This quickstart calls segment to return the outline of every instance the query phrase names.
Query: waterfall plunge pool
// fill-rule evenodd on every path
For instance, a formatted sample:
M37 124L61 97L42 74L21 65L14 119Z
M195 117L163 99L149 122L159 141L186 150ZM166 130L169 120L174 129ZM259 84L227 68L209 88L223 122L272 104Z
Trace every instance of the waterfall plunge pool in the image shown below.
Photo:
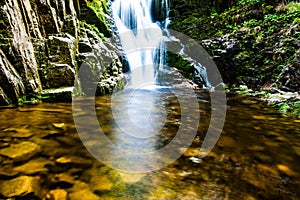
M299 120L290 116L286 116L270 108L265 104L256 99L240 96L229 96L225 126L216 145L208 155L202 159L197 158L201 144L209 123L210 109L209 96L206 91L198 90L197 95L201 116L196 136L188 149L176 149L183 154L179 159L160 170L146 173L127 173L110 168L94 158L86 149L82 143L76 129L72 115L72 105L59 103L51 104L47 103L10 109L1 109L0 140L1 163L0 168L1 186L14 183L10 182L21 176L37 178L38 183L33 192L42 199L50 191L57 189L65 191L71 199L78 199L81 195L88 199L231 199L297 199L300 194L300 175L299 171L300 153ZM180 126L180 106L174 96L159 96L157 102L153 101L153 94L147 99L145 94L140 96L142 99L135 99L136 103L140 101L149 101L154 104L159 103L152 111L153 117L167 115L167 120L160 124L154 124L150 122L136 121L139 126L148 126L148 129L160 127L160 133L145 147L136 145L136 141L130 140L120 140L116 136L116 126L111 108L111 95L97 97L95 107L99 123L109 139L114 143L125 149L131 146L139 150L148 151L159 148L169 143ZM22 161L17 162L13 159L3 155L3 150L9 148L14 144L19 144L26 141L38 145L41 149L31 156L25 155ZM7 187L1 187L0 194L9 194ZM84 110L78 110L76 114L84 116L88 114ZM142 115L145 111L137 110L136 115ZM106 148L106 153L110 155L110 150ZM117 155L115 159L125 159ZM135 119L147 120L147 118L140 118ZM84 96L80 101L85 102ZM135 160L127 162L140 162ZM84 122L89 124L88 120Z

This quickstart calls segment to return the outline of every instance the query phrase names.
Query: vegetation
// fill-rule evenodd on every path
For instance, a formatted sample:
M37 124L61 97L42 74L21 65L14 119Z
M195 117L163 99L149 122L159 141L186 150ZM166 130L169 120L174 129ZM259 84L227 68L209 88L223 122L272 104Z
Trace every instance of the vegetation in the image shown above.
M273 1L263 0L214 1L214 3L205 0L193 2L198 5L193 6L187 3L180 3L180 0L174 0L173 6L175 11L173 18L173 23L171 28L184 33L196 40L203 46L214 59L223 77L224 82L232 88L244 85L256 91L265 90L272 87L275 87L287 92L300 92L300 55L299 47L300 41L300 3L295 2L281 1L277 3ZM292 110L297 109L298 103L290 103L288 109L284 109L277 105L276 107L282 110ZM246 91L241 91L242 95ZM223 8L219 6L223 4Z

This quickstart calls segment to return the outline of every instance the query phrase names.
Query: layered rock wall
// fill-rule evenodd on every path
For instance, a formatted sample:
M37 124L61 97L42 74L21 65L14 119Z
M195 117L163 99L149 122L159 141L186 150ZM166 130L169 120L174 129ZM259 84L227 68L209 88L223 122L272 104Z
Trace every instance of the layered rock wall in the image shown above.
M112 62L108 64L100 61L99 57L97 65L101 66L103 74L97 74L96 77L100 87L101 79L105 80L110 78L122 82L122 66L116 49L109 48L102 42L112 35L108 22L109 20L106 0L81 1L77 0L7 0L5 1L0 1L0 76L1 80L0 87L0 104L17 103L18 99L24 96L35 96L44 90L49 89L73 86L77 76L78 69L83 61L82 54L87 53L87 49L80 49L82 41L90 41L90 35L84 33L89 32L94 33L93 43L86 44L89 52L88 53L97 57L105 55L94 52L110 51L104 56L111 56ZM107 93L112 90L101 89ZM117 73L110 72L113 68ZM114 86L109 85L108 88L114 88ZM122 83L117 86L122 88Z

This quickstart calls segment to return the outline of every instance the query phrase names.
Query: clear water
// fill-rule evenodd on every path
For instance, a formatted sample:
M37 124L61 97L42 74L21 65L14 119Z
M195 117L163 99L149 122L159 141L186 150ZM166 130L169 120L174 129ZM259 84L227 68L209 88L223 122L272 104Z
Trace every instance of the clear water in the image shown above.
M56 188L63 188L73 200L79 191L85 192L89 191L101 199L245 199L298 199L300 195L300 132L299 119L275 111L256 99L233 96L228 96L228 108L225 125L222 134L213 150L204 159L196 159L210 120L210 109L209 96L207 92L200 90L197 93L200 109L201 117L196 137L188 150L178 149L184 153L179 159L167 166L157 171L146 173L128 173L119 171L109 167L100 162L89 153L81 142L74 123L71 104L48 104L30 105L17 108L1 109L0 138L0 148L3 149L15 144L25 141L30 141L43 147L41 153L24 162L16 163L4 156L0 156L0 184L6 181L25 174L40 178L41 198L45 197L48 192ZM109 139L115 144L125 148L130 148L130 145L142 151L150 151L167 145L174 136L180 125L180 106L173 95L157 97L155 112L159 117L167 113L167 121L158 123L156 119L150 123L144 113L145 107L135 107L137 118L142 120L136 122L138 126L159 131L154 140L139 146L137 142L125 139L119 140L120 136L114 137L118 134L111 107L111 96L97 97L95 106L99 123ZM27 164L31 165L32 161L38 161L44 169L35 173L20 170L20 166ZM57 159L64 157L75 157L80 160L81 165L75 162L64 165L57 163ZM62 174L70 178L64 181L52 178ZM19 133L32 133L29 137L21 137L14 134ZM64 124L63 128L54 128L53 123ZM125 159L120 155L112 155L113 159ZM87 114L85 110L78 110L77 115ZM107 154L111 153L110 149L102 148ZM78 100L85 104L87 99ZM141 101L144 101L147 95L143 95ZM137 160L128 160L128 162L140 162ZM153 101L153 95L150 96L150 101ZM84 122L89 124L88 120Z

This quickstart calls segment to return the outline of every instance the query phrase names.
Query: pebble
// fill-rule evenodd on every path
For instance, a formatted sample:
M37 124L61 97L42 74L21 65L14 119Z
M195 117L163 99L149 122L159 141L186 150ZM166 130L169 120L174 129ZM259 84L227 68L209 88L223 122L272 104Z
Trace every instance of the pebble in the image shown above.
M47 193L45 200L67 200L67 192L65 190L61 189L57 189L49 191L49 193Z
M58 129L64 129L65 128L65 124L63 123L53 123L53 126Z

